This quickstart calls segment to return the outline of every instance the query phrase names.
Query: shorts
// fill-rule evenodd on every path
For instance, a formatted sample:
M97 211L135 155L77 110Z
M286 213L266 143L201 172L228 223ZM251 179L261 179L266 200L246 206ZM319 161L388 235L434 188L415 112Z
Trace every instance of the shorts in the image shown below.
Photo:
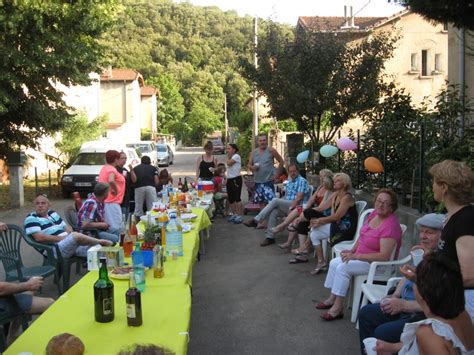
M26 312L30 311L32 306L33 297L31 294L21 293L0 297L0 312L4 313L6 312L12 316Z
M227 179L226 185L229 203L236 203L241 202L242 179L242 176L238 176L236 177Z
M70 258L75 255L84 257L87 256L87 250L91 247L90 245L84 246L79 246L72 235L72 233L68 235L64 238L64 239L58 242L57 244L61 253L62 258ZM56 254L55 257L57 258Z
M268 181L270 182L259 183L255 183L256 189L254 198L254 202L257 203L267 203L271 201L275 196L274 185L272 181Z

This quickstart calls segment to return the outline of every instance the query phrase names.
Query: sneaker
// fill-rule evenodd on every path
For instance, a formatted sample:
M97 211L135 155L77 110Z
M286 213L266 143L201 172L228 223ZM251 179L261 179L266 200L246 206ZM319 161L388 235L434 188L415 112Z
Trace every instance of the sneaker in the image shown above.
M243 222L243 220L241 216L235 216L234 220L233 221L234 224L239 224Z
M228 217L227 221L230 222L234 222L234 221L237 216L238 215L233 215L229 217Z
M275 239L271 238L267 238L259 245L263 247L273 244L275 244Z
M245 222L243 224L248 227L255 227L253 228L257 227L258 223L255 219L252 218L252 219Z

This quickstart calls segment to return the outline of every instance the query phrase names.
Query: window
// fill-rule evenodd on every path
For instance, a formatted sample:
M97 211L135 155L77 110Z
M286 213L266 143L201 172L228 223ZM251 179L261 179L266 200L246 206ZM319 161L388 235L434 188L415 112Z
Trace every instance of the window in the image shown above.
M441 60L442 58L440 53L436 53L438 54L435 54L435 66L434 70L437 72L441 72L442 70L442 62Z
M428 64L428 51L426 50L422 50L421 53L421 76L427 76L428 70L427 66Z
M443 31L447 32L448 30L448 22L444 22L443 25Z
M418 69L418 57L417 53L412 53L411 55L411 59L410 70L413 71L417 71Z

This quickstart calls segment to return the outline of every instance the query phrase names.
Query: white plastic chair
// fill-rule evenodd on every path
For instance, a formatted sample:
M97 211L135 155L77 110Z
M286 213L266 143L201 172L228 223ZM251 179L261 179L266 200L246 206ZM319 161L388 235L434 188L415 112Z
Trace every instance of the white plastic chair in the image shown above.
M375 281L383 282L387 282L390 278L394 276L396 272L396 267L402 260L395 261L396 245L391 254L389 261L381 262L372 262L370 266L369 273L373 269L371 276L372 283ZM356 322L359 309L361 302L362 286L367 279L369 278L369 274L355 275L352 280L351 292L352 306L351 318L351 322ZM402 238L407 229L407 226L403 224L399 224L402 230ZM385 266L379 273L375 273L377 266ZM350 303L348 301L348 306Z
M362 212L359 216L356 233L355 232L354 239L350 241L343 241L333 246L332 251L332 258L335 258L339 256L341 251L344 250L353 248L353 247L359 238L360 234L360 231L362 227L369 215L375 209L368 209L364 211L362 211Z

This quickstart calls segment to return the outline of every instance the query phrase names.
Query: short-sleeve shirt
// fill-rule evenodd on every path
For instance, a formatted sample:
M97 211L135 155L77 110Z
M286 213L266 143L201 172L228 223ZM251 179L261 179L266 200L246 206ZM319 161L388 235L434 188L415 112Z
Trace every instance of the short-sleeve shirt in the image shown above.
M59 235L65 232L66 226L65 222L61 218L58 213L53 210L48 210L47 215L43 217L44 216L39 216L36 212L32 212L29 214L27 216L24 223L26 233L31 236L36 233L40 232L49 235Z
M289 179L287 184L285 188L285 196L288 201L294 201L298 193L303 193L304 197L302 203L305 203L309 198L309 192L308 184L307 180L302 177L299 175L294 179L293 180Z
M231 158L235 163L227 168L227 176L229 179L234 178L240 176L241 166L241 159L240 155L236 154L234 154Z
M120 204L122 203L125 191L125 179L123 175L114 167L112 165L106 164L102 168L99 174L99 182L109 183L109 175L113 173L115 183L117 186L117 195L112 195L112 189L110 189L108 196L104 202L107 203L115 203Z
M104 205L102 202L98 201L95 195L91 194L89 198L85 201L81 207L78 212L77 218L78 218L77 227L80 231L84 223L91 222L104 222Z
M367 220L361 228L358 246L356 252L360 254L368 254L380 252L380 241L384 238L390 238L395 239L397 244L396 249L396 256L398 256L398 252L401 244L402 231L398 220L395 214L393 213L383 220L383 222L376 228L372 228L369 223L374 218L377 216L377 212L373 211L369 215Z
M463 236L474 236L474 205L469 205L464 207L452 215L444 227L438 245L439 252L458 264L459 265L458 255L457 254L456 243L459 238Z
M154 166L149 164L140 164L133 168L137 178L135 185L136 188L150 186L155 187L155 184L154 177L159 175L158 169Z

